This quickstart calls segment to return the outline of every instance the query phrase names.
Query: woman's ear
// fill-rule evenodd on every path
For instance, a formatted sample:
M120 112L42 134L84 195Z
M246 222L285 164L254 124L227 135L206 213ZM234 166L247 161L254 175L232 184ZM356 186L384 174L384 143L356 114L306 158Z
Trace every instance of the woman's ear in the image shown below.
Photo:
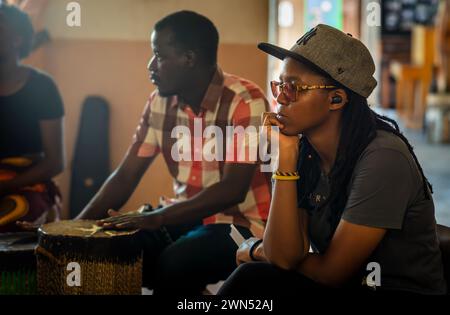
M329 95L330 110L338 110L344 107L348 102L348 97L346 92L342 89L338 89L333 91Z

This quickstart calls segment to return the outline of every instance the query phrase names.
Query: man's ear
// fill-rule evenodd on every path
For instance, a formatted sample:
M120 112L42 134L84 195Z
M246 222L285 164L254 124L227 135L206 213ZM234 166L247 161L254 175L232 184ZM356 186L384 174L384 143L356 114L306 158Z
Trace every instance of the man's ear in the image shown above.
M190 50L188 50L184 53L185 57L186 66L190 67L194 67L194 66L197 62L197 55L194 51Z
M329 109L332 110L338 110L343 108L348 102L348 98L347 94L344 89L336 89L338 90L333 90L329 95L329 102L330 104Z

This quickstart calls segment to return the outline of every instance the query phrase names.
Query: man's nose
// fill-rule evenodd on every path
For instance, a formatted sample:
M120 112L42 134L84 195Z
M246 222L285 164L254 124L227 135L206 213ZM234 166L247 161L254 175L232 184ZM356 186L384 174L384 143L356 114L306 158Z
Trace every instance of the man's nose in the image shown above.
M152 71L153 68L154 70L154 65L155 57L153 56L149 61L147 67L148 70L151 71Z

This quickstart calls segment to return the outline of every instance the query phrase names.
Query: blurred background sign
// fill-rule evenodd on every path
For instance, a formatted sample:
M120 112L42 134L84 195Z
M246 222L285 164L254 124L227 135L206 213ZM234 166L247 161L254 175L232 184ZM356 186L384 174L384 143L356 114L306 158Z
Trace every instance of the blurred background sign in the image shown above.
M305 28L309 29L319 24L327 24L342 30L343 24L342 0L310 0L305 2Z

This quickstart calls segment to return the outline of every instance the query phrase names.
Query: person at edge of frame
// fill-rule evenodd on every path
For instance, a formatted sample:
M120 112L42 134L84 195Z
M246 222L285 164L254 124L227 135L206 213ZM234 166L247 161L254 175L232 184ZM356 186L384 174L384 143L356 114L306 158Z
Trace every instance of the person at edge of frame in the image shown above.
M264 125L279 127L279 170L272 175L274 180L269 217L263 239L252 238L243 243L237 253L238 267L221 288L218 294L227 296L264 295L302 295L317 291L338 293L347 290L357 293L390 294L445 294L447 289L443 273L443 264L438 240L431 186L427 180L409 142L400 131L396 122L375 112L368 106L367 99L377 84L374 78L375 65L370 53L362 42L328 25L319 24L300 38L290 50L265 43L258 45L261 50L283 61L279 81L271 82L273 95L278 101L277 113L266 114ZM365 269L369 266L376 266L374 275Z

